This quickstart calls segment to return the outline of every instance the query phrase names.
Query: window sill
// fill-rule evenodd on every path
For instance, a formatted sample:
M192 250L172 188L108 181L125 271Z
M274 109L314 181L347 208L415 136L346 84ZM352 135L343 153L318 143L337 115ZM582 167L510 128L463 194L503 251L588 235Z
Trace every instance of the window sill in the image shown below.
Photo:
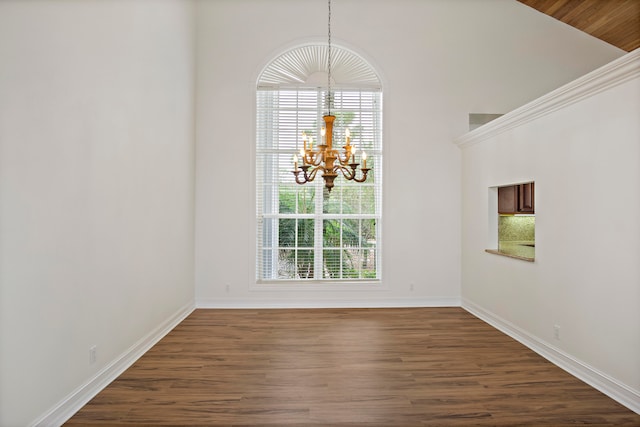
M267 281L258 281L250 287L252 291L290 291L294 290L299 291L324 291L329 290L333 291L372 290L381 290L388 289L383 285L381 280L351 281L314 281L278 280L271 280Z
M534 262L535 258L534 257L530 257L519 255L513 254L515 253L510 253L510 251L491 249L485 249L485 252L492 254L498 255L515 259L517 259L529 262Z

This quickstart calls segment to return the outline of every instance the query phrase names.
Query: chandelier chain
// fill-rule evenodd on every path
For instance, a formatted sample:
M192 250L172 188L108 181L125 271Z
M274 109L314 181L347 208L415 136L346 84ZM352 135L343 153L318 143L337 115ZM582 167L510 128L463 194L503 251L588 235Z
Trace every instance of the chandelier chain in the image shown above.
M331 33L331 0L328 0L328 91L327 95L328 105L328 111L330 116L331 114L332 95L331 90L331 82L332 74L331 76L332 56Z
M308 137L303 131L303 147L300 151L300 157L294 154L294 168L293 172L296 184L303 184L313 181L320 171L325 182L325 187L329 193L334 186L334 181L340 172L345 179L360 183L366 182L368 172L372 169L367 168L366 154L363 150L361 157L362 167L358 168L361 164L356 161L354 145L350 144L350 132L347 126L344 135L344 141L346 145L341 150L333 148L333 128L336 117L331 114L331 110L333 101L331 88L332 72L331 17L331 0L328 0L328 64L327 76L328 80L326 101L328 114L323 116L324 125L320 131L321 137L316 147L313 146L313 137ZM298 160L302 160L302 166L298 165Z

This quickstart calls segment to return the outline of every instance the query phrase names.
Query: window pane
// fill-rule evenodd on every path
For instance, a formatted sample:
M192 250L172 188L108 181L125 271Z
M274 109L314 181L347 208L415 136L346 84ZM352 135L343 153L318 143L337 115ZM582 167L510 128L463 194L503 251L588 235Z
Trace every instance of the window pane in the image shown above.
M263 247L268 247L272 246L275 242L274 241L275 236L274 235L274 225L275 221L270 218L265 218L262 222L262 231Z
M360 258L359 256L360 250L356 249L348 249L343 251L343 278L359 278L359 262Z
M328 214L337 214L341 213L341 195L342 189L340 185L336 183L336 185L329 194L325 192L326 197L323 198L323 213ZM339 177L335 180L338 181Z
M290 279L295 278L296 274L295 253L293 250L279 250L278 255L278 279Z
M377 272L376 257L377 251L373 249L365 249L362 251L361 266L361 278L368 279L372 279L377 277Z
M295 150L291 150L279 155L277 159L276 167L274 169L274 173L278 172L277 173L277 182L281 184L286 184L292 187L296 185L294 180L296 180L292 172L294 168L293 157Z
M323 278L338 279L342 277L341 272L341 250L324 250L323 253L324 266L323 273Z
M360 231L359 226L360 220L349 219L345 219L342 223L342 247L356 247L360 246Z
M341 239L341 220L323 220L323 244L325 248L339 248Z
M376 220L372 219L364 219L361 223L361 239L362 241L361 246L367 248L371 248L375 247L377 243L376 238Z
M271 273L274 267L273 258L273 251L269 249L264 249L262 252L262 271L261 278L271 278Z
M360 213L360 188L351 186L349 186L344 188L343 193L343 204L342 208L344 214L351 214Z
M362 203L361 208L363 214L375 214L376 211L375 206L375 190L373 186L366 186L361 189L362 193Z
M314 219L299 219L297 224L298 226L297 247L308 247L312 248L314 245Z
M279 223L278 236L279 236L278 245L280 247L291 247L295 246L296 242L295 236L296 228L295 230L296 223L296 219L279 219Z
M295 213L296 205L296 189L292 186L280 186L279 191L279 213Z
M298 202L297 213L302 214L309 214L315 212L315 188L312 186L298 186Z
M309 279L314 278L314 250L297 250L297 277L303 279Z
M343 253L343 269L345 278L376 278L376 267L375 250L364 248L355 248L353 249L346 249Z
M277 212L277 194L274 190L274 186L270 185L263 185L262 188L262 194L259 196L263 196L258 200L258 213L260 213L260 208L264 214L272 214Z

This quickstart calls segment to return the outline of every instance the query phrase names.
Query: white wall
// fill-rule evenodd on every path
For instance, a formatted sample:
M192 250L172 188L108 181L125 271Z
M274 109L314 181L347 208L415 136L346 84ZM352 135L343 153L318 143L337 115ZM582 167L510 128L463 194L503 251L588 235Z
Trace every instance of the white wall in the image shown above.
M505 113L619 56L623 52L512 0L396 0L339 0L332 3L332 43L347 47L364 57L380 74L384 84L384 125L385 163L383 246L383 289L350 290L346 289L261 291L255 289L255 265L253 147L255 139L254 109L256 80L264 66L282 52L307 42L326 42L327 3L323 0L292 1L284 0L223 0L197 2L198 49L197 54L197 121L196 296L199 306L423 305L434 304L458 304L460 295L460 152L450 141L468 130L468 113Z
M640 191L640 49L589 75L462 137L458 142L463 147L462 216L462 287L463 305L504 330L518 337L565 368L640 413L640 221ZM489 247L489 220L488 188L493 186L535 180L536 238L535 263L530 263L485 253L484 249ZM560 326L560 340L554 337L554 325Z
M202 305L422 304L458 302L460 295L460 152L449 141L466 130L468 112L504 113L621 55L620 51L511 0L402 0L334 1L333 42L357 51L377 69L385 84L385 142L386 146L384 291L251 292L254 281L254 196L253 191L254 87L261 69L277 54L306 41L326 42L326 2L322 0L221 0L196 2L197 18L191 1L3 0L0 9L0 425L26 425L47 419L80 390L106 376L159 330L191 308L195 291ZM197 140L197 196L194 200L194 136ZM88 365L88 348L97 345L97 363ZM197 87L197 126L194 134L194 92ZM194 260L194 213L197 225Z
M192 3L169 1L1 1L0 14L0 426L25 426L37 421L114 362L140 340L193 304L194 148L194 20ZM97 345L97 362L89 365L89 346Z

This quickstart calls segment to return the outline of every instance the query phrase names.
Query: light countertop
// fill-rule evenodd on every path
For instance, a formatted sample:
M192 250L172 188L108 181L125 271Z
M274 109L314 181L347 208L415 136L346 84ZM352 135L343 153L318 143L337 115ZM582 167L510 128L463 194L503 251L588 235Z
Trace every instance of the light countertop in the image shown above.
M535 259L535 241L501 241L499 244L498 249L486 249L486 252L494 254L501 255L526 261L533 262Z

